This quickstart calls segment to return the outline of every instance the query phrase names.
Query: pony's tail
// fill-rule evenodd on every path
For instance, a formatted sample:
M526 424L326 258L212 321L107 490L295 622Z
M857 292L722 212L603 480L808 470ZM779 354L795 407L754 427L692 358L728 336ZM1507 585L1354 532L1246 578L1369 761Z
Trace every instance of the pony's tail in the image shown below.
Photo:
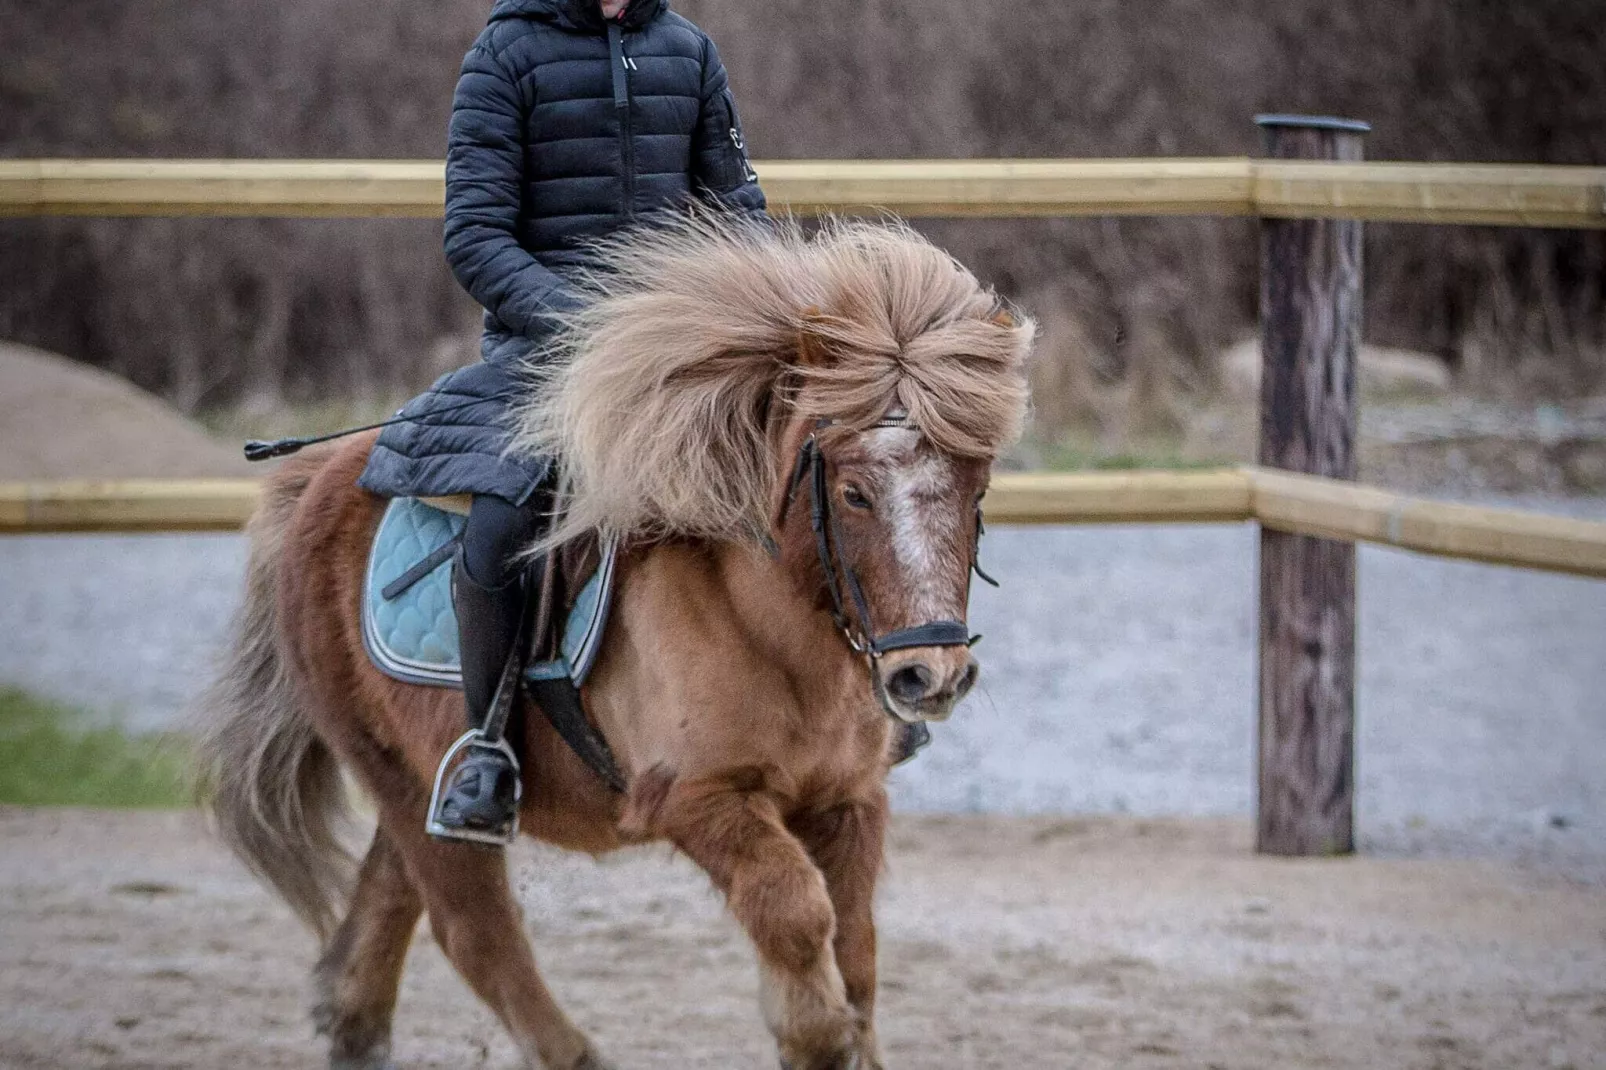
M245 598L235 622L232 643L219 676L199 702L197 751L199 799L211 811L222 839L250 870L271 885L322 941L329 938L350 885L354 861L338 835L348 808L340 768L330 748L316 735L282 651L276 590L280 559L291 515L321 461L311 457L292 461L266 483L262 502L247 529L251 544Z

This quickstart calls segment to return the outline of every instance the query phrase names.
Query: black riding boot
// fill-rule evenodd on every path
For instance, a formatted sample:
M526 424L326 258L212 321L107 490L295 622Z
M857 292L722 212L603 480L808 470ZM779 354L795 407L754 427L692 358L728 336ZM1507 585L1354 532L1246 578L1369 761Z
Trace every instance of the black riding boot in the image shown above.
M468 730L483 729L498 686L518 636L526 601L526 587L521 577L494 589L480 585L469 574L460 548L453 565L453 597L458 621L464 696ZM442 838L453 839L453 833L466 832L478 842L511 839L516 819L519 770L511 751L487 745L471 745L443 790L439 805L431 816L431 831Z

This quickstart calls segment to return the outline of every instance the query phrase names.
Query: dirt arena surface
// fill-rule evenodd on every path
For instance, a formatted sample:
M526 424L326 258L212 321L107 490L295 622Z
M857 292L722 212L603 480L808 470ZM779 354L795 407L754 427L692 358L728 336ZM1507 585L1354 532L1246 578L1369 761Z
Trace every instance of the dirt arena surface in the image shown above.
M1402 1068L1606 1067L1606 887L1494 861L1256 859L1241 821L918 817L897 820L882 900L882 1035L891 1068L1398 1067ZM207 837L197 815L12 810L0 810L0 1067L315 1067L324 1064L305 1014L313 941ZM774 1066L758 1017L752 955L699 872L661 848L602 861L521 847L513 868L538 953L556 992L622 1069ZM424 928L415 942L399 1011L395 1057L400 1067L516 1066L511 1046L446 965Z

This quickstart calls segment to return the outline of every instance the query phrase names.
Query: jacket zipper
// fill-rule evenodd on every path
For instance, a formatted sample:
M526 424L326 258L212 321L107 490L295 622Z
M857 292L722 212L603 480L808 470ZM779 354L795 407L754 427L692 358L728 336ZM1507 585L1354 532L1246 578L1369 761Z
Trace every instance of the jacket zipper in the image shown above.
M636 183L629 85L629 72L635 68L633 61L625 54L623 46L623 28L616 22L610 22L607 29L614 101L619 123L621 144L623 206L625 219L633 219Z

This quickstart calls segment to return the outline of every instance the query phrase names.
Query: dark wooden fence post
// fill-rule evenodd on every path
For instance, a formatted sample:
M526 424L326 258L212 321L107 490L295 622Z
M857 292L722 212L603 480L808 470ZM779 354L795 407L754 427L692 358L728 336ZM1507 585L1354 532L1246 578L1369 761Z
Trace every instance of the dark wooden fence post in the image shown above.
M1330 855L1353 852L1355 629L1355 552L1353 544L1262 530L1260 548L1258 851L1278 855ZM1264 466L1341 479L1355 479L1356 382L1362 303L1362 226L1359 221L1261 219L1261 324L1262 368L1259 461ZM1265 155L1270 158L1361 161L1367 124L1345 120L1294 116L1260 116Z

